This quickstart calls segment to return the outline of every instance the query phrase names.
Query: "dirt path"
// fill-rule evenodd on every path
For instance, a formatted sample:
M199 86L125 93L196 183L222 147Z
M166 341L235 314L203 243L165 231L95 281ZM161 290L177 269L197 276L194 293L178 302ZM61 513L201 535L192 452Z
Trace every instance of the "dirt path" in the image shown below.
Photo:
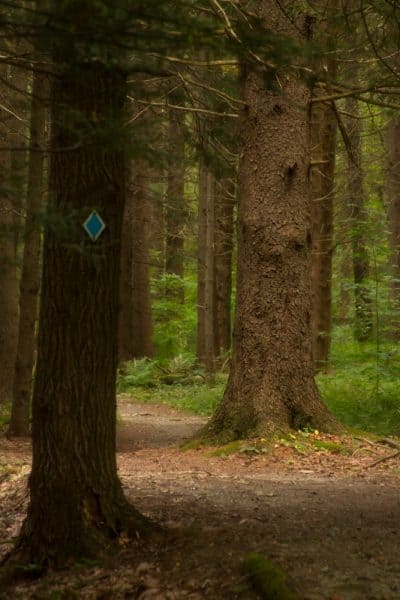
M180 413L164 406L138 405L122 400L119 406L118 462L120 475L128 495L139 509L177 532L160 545L141 547L139 557L128 546L110 570L88 570L75 577L59 578L52 585L68 587L82 598L201 599L230 599L259 597L250 593L242 566L243 557L252 550L262 553L285 569L301 599L357 599L400 599L400 566L399 539L400 506L398 464L395 460L385 462L373 469L365 468L375 456L360 451L354 456L335 456L327 452L318 453L318 457L298 456L289 448L278 448L272 456L234 455L226 457L210 456L210 449L181 452L176 446L193 434L204 421L200 418ZM0 439L0 453L3 463L20 464L19 473L4 479L0 491L0 499L4 507L0 520L0 534L4 539L15 534L26 507L26 493L21 474L25 476L29 468L29 446ZM49 582L42 582L18 589L19 597L46 598Z

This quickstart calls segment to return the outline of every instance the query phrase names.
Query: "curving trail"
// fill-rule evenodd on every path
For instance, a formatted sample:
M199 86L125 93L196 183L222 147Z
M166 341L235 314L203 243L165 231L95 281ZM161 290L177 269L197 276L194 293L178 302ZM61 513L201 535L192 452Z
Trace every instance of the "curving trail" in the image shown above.
M91 570L74 584L69 575L68 585L84 598L99 598L105 585L113 590L110 598L172 599L176 598L213 599L255 598L246 586L242 566L243 557L250 551L261 552L285 569L300 598L340 600L344 599L400 599L399 525L400 521L399 462L386 461L374 469L364 468L375 456L361 451L351 457L321 453L318 457L296 456L288 449L279 449L271 457L237 454L226 457L212 456L210 449L182 451L177 446L187 439L204 423L204 419L176 411L165 406L136 404L124 398L119 401L118 458L119 472L127 494L139 509L168 526L172 534L160 545L142 547L139 554L126 547L119 564L102 571L97 581ZM25 477L29 469L29 442L12 442L0 437L0 454L3 464L14 465L14 473L0 480L0 501L3 508L0 518L0 537L4 539L15 534L23 517L26 501ZM19 588L23 598L36 595L43 582ZM56 584L62 587L68 580L61 577Z

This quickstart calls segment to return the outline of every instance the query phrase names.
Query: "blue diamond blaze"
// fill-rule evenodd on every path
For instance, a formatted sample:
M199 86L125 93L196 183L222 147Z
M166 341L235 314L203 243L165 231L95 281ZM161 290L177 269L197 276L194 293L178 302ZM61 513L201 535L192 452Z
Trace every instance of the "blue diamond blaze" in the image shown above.
M106 226L104 222L100 216L96 211L93 211L86 220L83 225L85 230L91 239L92 241L96 241L100 236L104 230Z

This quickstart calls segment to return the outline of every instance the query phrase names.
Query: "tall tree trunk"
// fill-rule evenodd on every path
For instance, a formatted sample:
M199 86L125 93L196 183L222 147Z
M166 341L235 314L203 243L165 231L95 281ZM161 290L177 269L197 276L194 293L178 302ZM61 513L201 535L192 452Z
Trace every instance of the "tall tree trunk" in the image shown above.
M206 268L207 221L207 195L208 177L206 164L203 156L200 156L198 169L198 192L199 196L198 203L198 237L197 282L197 358L200 363L204 365L205 357L205 290Z
M242 74L244 109L242 115L240 138L241 160L239 174L238 259L237 301L231 371L223 399L203 434L205 438L223 441L268 433L285 428L316 427L323 430L337 424L320 399L314 380L311 347L311 232L309 195L307 176L309 168L309 109L310 91L298 72L290 69L280 70L278 81L273 73L248 64ZM258 0L253 7L270 30L298 37L300 31L308 29L305 22L294 27L285 12L293 3L284 2L279 5L271 0Z
M0 316L0 406L12 400L14 375L18 330L18 284L16 266L15 240L16 212L14 204L13 185L11 174L11 152L6 150L10 143L10 114L2 108L0 114L0 145L3 149L0 153ZM3 79L7 79L6 67L2 67L2 73ZM8 94L3 90L6 105Z
M214 219L215 179L205 161L204 157L200 157L199 168L199 201L198 234L198 317L197 340L197 355L199 362L205 366L207 372L212 376L215 370L214 329Z
M400 118L394 117L390 122L388 128L388 150L389 160L387 178L388 214L389 246L390 251L389 266L389 270L391 277L390 284L391 316L389 330L389 336L393 339L400 340Z
M372 307L372 302L369 290L367 286L370 269L369 264L368 247L366 239L366 219L365 196L362 163L361 130L361 124L358 100L349 96L345 102L346 112L352 116L348 118L347 125L348 145L348 170L347 179L348 211L351 228L351 239L353 258L354 291L355 307L355 317L354 336L359 341L365 341L370 339L373 330Z
M183 257L184 245L184 236L183 232L185 220L184 189L185 177L184 128L184 115L183 111L170 109L169 116L168 141L168 152L169 156L168 171L167 203L166 218L167 231L166 242L166 272L177 276L183 279L184 267ZM184 291L183 282L176 290L176 296L182 303L184 300Z
M18 341L10 427L9 434L17 436L25 436L29 434L29 405L31 396L34 355L36 343L35 326L36 327L40 276L41 230L39 218L43 205L43 179L44 151L37 151L44 148L48 93L48 76L36 72L33 81L31 109L30 141L31 149L29 160L28 180L22 273L20 281Z
M59 65L52 89L52 147L70 151L51 153L50 166L50 214L57 217L44 228L43 271L36 374L33 397L33 417L32 428L33 462L29 483L30 499L28 513L12 558L43 566L58 566L78 558L92 556L110 545L123 531L133 533L142 532L148 523L125 499L117 474L115 450L116 406L116 386L120 251L125 189L124 153L116 147L115 138L118 121L122 132L125 95L125 80L121 70L107 66L108 53L103 49L101 55L107 62L88 60L80 46L77 51L67 35L60 34L55 45L55 63ZM99 212L107 227L97 242L91 242L81 225L94 207ZM73 3L54 8L58 14L79 26L82 21L81 11L88 7ZM114 124L109 145L105 136L110 121Z
M233 231L233 217L235 201L235 184L233 180L226 178L216 184L215 213L214 292L214 343L216 356L229 350L231 345L231 311L232 277Z
M133 215L133 318L132 322L133 334L133 352L134 358L151 357L155 354L152 336L153 328L150 286L150 264L149 245L151 210L151 202L149 196L149 166L143 161L137 161L132 164L133 187L132 191Z
M133 257L134 235L134 214L133 191L132 186L128 184L123 218L120 271L120 293L119 326L118 344L119 354L119 364L131 360L135 357L134 348L133 315L134 310L133 299ZM129 173L127 178L129 182Z
M312 164L310 184L311 188L312 210L312 233L313 237L312 256L312 274L313 308L312 320L313 334L313 353L314 365L317 371L326 369L328 365L331 341L332 315L332 265L333 243L333 217L334 183L336 136L336 119L333 107L331 103L314 102L312 107L311 134L311 152ZM326 86L321 87L317 85L314 89L314 100L321 94L326 94Z

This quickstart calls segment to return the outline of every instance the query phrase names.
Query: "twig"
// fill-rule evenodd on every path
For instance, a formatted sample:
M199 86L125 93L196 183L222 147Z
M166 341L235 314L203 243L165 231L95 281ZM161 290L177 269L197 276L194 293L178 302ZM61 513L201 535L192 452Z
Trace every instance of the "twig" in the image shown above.
M394 453L388 456L383 457L366 466L366 468L370 468L375 466L380 463L391 459L397 457L399 454L400 456L400 450L399 450Z

